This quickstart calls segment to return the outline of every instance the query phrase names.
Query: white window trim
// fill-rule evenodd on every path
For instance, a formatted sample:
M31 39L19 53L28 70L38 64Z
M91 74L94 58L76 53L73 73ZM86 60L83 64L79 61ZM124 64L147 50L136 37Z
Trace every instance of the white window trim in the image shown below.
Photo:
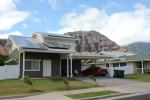
M27 61L39 61L39 64L41 61L41 59L25 59L25 63ZM39 66L37 70L26 70L26 69L23 71L40 71L40 64ZM26 66L25 65L25 67L26 67Z

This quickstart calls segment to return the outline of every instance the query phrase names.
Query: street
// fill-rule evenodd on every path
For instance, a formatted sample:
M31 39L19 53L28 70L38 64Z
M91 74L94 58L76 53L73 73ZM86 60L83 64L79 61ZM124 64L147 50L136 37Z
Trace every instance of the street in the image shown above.
M150 94L143 94L145 95L141 95L129 97L120 99L115 99L118 100L150 100Z

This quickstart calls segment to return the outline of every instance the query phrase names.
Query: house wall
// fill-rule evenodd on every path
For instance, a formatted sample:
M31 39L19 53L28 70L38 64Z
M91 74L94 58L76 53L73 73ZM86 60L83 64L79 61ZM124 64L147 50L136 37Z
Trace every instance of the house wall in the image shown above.
M150 61L144 61L144 65L145 69L150 69Z
M60 55L59 54L47 53L37 53L31 52L33 53L29 52L26 52L25 54L25 58L28 59L40 59L41 60L40 63L40 71L25 71L25 76L36 77L36 78L43 77L43 61L44 59L49 60L51 60L51 73L52 77L55 76L60 76ZM21 54L21 58L20 62L21 60L20 76L22 76L23 61L22 58L23 60L23 54Z
M11 52L9 56L9 59L18 59L19 57L19 52L17 48Z
M111 77L114 75L114 70L124 70L124 74L133 74L134 72L134 63L132 62L128 62L127 61L126 66L113 67L113 63L112 62L108 68L107 67L108 72Z

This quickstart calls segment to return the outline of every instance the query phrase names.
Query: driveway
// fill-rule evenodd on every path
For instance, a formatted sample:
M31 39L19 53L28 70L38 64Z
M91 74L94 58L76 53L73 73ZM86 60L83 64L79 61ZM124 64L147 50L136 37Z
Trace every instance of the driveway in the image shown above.
M148 83L136 81L125 79L116 78L106 77L99 77L101 78L97 78L97 84L104 86L106 86L104 87L110 90L113 90L118 91L124 93L137 93L150 91L150 83ZM78 79L88 82L92 83L93 81L91 79L87 78L78 78Z
M98 77L97 79L97 83L101 85L103 85L107 87L112 87L117 86L128 85L131 84L129 85L134 84L143 83L141 82L130 80L117 78L105 77ZM78 79L88 82L92 83L93 81L91 79L87 78L78 78Z

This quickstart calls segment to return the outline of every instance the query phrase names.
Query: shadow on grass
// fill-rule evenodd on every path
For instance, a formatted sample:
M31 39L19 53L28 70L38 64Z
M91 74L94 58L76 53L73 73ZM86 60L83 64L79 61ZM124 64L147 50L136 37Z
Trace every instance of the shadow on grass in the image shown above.
M42 90L35 89L33 90L29 90L28 93L42 93L44 91Z

